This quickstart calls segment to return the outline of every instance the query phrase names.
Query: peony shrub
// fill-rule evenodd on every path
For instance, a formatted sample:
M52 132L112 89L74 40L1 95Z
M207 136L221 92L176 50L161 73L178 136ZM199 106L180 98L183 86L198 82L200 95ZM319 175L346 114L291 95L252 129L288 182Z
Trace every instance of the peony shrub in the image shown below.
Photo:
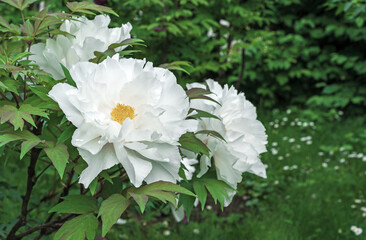
M0 128L1 133L0 144L16 149L20 158L29 161L26 191L18 221L11 226L7 239L19 239L28 235L38 238L54 233L54 239L95 239L100 221L103 238L123 214L133 217L136 207L142 214L150 201L170 203L175 214L177 208L189 218L194 204L200 202L203 210L208 194L223 207L229 205L245 171L266 178L266 167L260 160L259 155L266 151L267 138L264 127L257 119L255 107L233 87L223 86L211 79L201 83L192 83L184 90L171 70L183 70L186 63L177 61L156 67L151 62L126 56L132 52L125 48L143 44L142 40L130 37L131 24L127 23L118 28L109 28L110 18L105 13L115 14L111 9L86 2L67 3L71 13L48 13L46 8L31 20L25 20L20 27L1 19L2 29L8 42L17 37L26 49L2 59L1 77L6 80L1 83ZM52 194L50 200L53 206L43 223L25 228L32 191L38 179L51 170L59 175L57 185L61 190ZM19 9L22 14L32 1L7 0L8 5ZM91 20L75 13L87 13L102 12ZM36 174L37 168L46 162L46 166Z

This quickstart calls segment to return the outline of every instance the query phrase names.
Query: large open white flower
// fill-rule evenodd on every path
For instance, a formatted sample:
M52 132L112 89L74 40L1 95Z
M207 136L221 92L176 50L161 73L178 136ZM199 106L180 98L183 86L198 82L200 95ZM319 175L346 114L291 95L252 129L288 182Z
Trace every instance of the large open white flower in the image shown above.
M189 108L189 102L184 90L177 84L175 76L168 70L160 68L154 68L151 62L134 59L118 59L118 54L112 58L108 58L99 64L84 62L75 64L70 71L71 75L76 83L77 88L65 83L56 84L49 94L59 105L67 117L77 128L72 137L72 144L78 148L80 154L89 166L81 173L80 182L87 187L91 182L102 170L110 168L116 164L121 163L133 184L138 188L144 180L148 183L160 181L176 182L179 178L178 174L181 158L178 148L178 141L181 135L188 131L196 131L198 122L193 120L186 120Z
M110 21L110 17L107 15L97 15L93 20L89 20L85 17L79 17L74 20L66 20L60 27L61 30L71 34L72 36L57 35L56 39L47 39L45 43L39 43L31 46L30 52L35 54L29 57L44 71L51 74L55 80L59 80L65 77L60 64L61 63L69 69L75 64L82 61L87 61L94 57L94 51L99 51L103 52L108 49L108 46L114 43L118 43L126 39L130 38L130 32L132 28L131 23L124 24L119 28L108 28ZM123 50L120 48L116 50Z
M223 89L218 83L210 79L205 82L212 93L210 96L221 104L221 106L214 102L208 100L198 99L191 100L191 107L197 109L205 111L218 116L221 120L210 118L202 118L199 125L199 130L214 130L221 134L225 139L226 143L218 139L211 136L203 136L201 139L210 149L216 169L218 179L222 180L234 188L236 188L238 183L242 181L242 172L250 172L262 177L266 177L265 165L259 160L259 154L266 151L267 136L265 133L265 129L261 122L257 120L256 108L246 99L243 93L238 93L234 87L229 88L226 84ZM211 165L211 158L202 155L200 162L200 168L199 177L206 173ZM204 84L194 83L188 85L188 89L193 88L206 88ZM234 191L229 191L230 199L234 195Z

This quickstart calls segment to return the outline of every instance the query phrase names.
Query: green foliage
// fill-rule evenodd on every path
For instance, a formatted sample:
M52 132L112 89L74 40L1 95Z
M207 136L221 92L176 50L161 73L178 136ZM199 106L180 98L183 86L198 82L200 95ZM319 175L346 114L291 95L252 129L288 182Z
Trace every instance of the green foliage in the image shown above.
M55 235L54 240L83 240L86 238L89 240L94 240L98 224L97 218L92 214L85 214L74 218L71 220L64 223L60 229Z
M175 206L176 206L176 197L175 192L190 196L195 198L195 194L181 186L172 183L160 181L154 183L143 186L139 188L132 187L127 190L127 194L131 196L136 202L139 206L142 213L143 213L149 197L155 198L165 203L169 202Z
M71 195L64 198L64 199L65 200L58 204L49 211L50 212L64 213L83 214L95 212L98 210L97 204L97 200L95 198L87 196L79 195Z
M59 174L61 179L62 179L66 165L68 161L69 155L66 144L60 143L56 144L52 142L48 142L46 143L47 147L43 149L47 155L52 162Z
M121 195L117 194L113 194L115 195L112 195L107 199L102 202L99 212L98 216L101 216L103 222L102 231L102 236L104 237L109 230L112 226L112 225L116 223L118 219L127 208L130 204L130 200L127 199Z

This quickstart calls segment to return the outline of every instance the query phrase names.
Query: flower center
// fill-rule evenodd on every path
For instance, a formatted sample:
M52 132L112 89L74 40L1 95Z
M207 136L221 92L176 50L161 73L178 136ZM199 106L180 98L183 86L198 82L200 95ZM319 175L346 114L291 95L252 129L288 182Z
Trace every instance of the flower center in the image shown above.
M110 114L112 118L112 120L117 122L121 124L122 125L125 119L128 118L132 119L137 116L135 113L135 109L132 107L131 106L118 103L117 104L115 108L114 107Z

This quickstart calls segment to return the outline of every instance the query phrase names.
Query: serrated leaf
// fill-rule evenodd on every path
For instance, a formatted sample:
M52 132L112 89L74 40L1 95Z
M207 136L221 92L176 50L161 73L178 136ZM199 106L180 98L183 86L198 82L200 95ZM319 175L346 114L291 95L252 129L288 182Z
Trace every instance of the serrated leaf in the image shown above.
M117 221L118 219L127 208L130 204L130 200L126 199L126 198L119 194L113 194L107 199L102 202L98 215L98 217L101 216L102 220L102 236L104 237L110 229Z
M61 143L59 143L55 145L51 142L46 145L50 146L48 148L44 148L44 150L52 162L59 174L61 179L62 179L67 162L68 162L69 154L67 150L67 146L65 144Z
M83 215L76 217L75 218L64 223L61 228L57 231L55 235L54 240L83 240L86 238L89 240L94 240L98 226L98 221L96 217L91 213Z
M60 213L65 213L80 214L91 213L97 211L98 211L97 202L98 201L94 198L89 196L81 195L73 195L75 196L70 196L64 197L64 201L63 201L55 206L49 210L49 213L53 212Z
M215 204L216 204L218 200L220 204L222 209L223 209L225 200L225 198L229 198L228 194L226 190L227 189L233 189L233 188L224 182L220 180L215 179L203 178L202 178L198 180L203 183L206 187L208 191L209 191L215 202Z
M76 84L74 80L73 80L69 71L64 65L60 63L62 69L66 79L70 85L74 86L75 88L76 86Z
M199 181L195 181L194 183L193 181L193 187L194 191L196 194L201 204L201 207L203 211L206 202L207 196L207 192L205 187L203 183Z

